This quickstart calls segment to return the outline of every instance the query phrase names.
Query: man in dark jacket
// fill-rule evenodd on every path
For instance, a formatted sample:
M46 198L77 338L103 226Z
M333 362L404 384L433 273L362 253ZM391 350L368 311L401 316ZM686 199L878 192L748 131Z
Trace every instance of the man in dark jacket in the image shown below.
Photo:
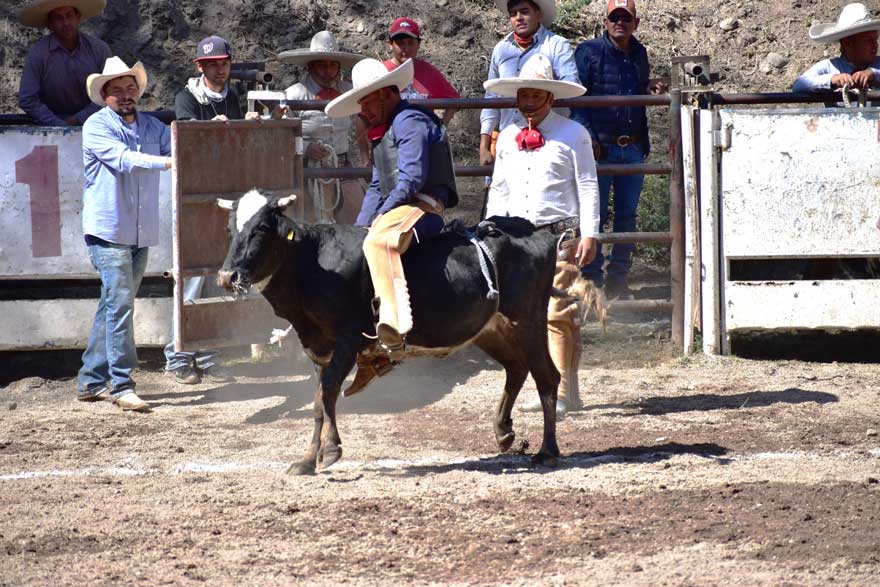
M211 36L200 41L194 61L201 75L188 80L187 86L176 95L175 104L176 120L234 120L243 118L238 94L229 83L232 54L229 44L219 36Z
M413 326L408 292L401 257L415 238L416 242L438 235L444 224L443 211L456 205L458 200L450 150L442 122L431 112L412 105L399 94L413 81L414 69L411 58L390 72L380 61L365 58L354 66L352 74L353 88L327 105L325 112L332 117L349 116L359 113L366 120L373 145L373 177L356 224L370 228L363 247L376 295L380 301L377 334L380 343L393 361L403 356L405 336Z
M588 95L635 95L664 92L666 88L662 83L649 84L650 69L646 49L633 35L639 24L634 0L609 0L604 22L605 32L602 37L584 42L574 52L581 84L586 87ZM591 134L595 160L601 164L642 164L650 151L646 110L645 106L620 106L604 108L581 108L572 110L572 119L584 125ZM644 179L643 175L599 176L601 223L600 230L606 225L611 188L615 188L613 232L633 232L636 228L636 212ZM629 299L633 297L628 285L628 275L631 265L632 244L614 244L610 257L606 279L603 271L604 257L600 249L594 261L585 267L582 273L599 287L604 285L607 298Z

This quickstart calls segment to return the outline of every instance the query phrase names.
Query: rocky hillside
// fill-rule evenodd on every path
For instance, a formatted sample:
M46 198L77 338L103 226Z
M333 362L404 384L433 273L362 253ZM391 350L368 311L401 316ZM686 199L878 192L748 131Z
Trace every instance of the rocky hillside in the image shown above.
M143 61L151 76L151 86L146 96L146 109L170 108L174 95L194 69L191 62L197 40L215 32L229 39L240 60L270 60L281 51L306 45L312 34L326 28L334 32L346 48L377 57L387 57L387 27L394 16L409 15L422 22L423 38L422 55L439 67L467 98L481 95L491 49L507 30L507 23L491 0L286 0L264 3L239 0L109 0L105 14L85 22L84 28L107 41L115 53L128 62ZM806 34L811 21L833 21L842 3L838 0L784 0L773 3L750 0L717 0L709 3L690 0L641 0L638 4L642 21L637 35L647 46L656 75L668 75L671 56L707 54L712 58L712 69L721 73L719 87L726 91L775 91L787 89L799 72L837 47L811 44ZM25 0L6 0L0 7L0 112L17 113L16 93L27 47L44 33L18 25L18 12ZM558 32L575 42L600 34L604 0L566 0L559 3ZM457 116L453 127L459 143L476 145L476 111ZM295 69L271 63L283 87L296 81ZM664 124L661 111L654 115L659 131Z

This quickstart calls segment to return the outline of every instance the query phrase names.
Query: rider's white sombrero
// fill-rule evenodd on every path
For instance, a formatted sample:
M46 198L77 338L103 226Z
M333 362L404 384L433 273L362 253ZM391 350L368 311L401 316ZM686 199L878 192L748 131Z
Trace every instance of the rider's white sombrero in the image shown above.
M83 19L95 16L103 11L106 4L106 0L40 0L32 2L22 9L20 19L22 24L29 27L42 28L46 26L48 13L57 8L67 6L71 6L79 10Z
M134 76L139 88L138 99L144 94L148 81L148 77L143 65L139 62L130 68L118 57L114 56L106 59L102 73L89 74L86 81L87 91L90 98L97 105L104 106L105 102L101 95L101 90L107 82L115 78L130 76Z
M352 70L352 89L337 97L326 106L325 113L331 117L345 117L354 115L359 113L361 109L359 101L365 96L384 87L395 86L402 91L411 83L414 73L413 59L409 59L395 69L388 71L387 67L380 61L368 58L357 63Z
M298 49L283 51L278 56L279 61L295 65L304 65L313 61L335 61L340 63L342 68L348 69L364 58L364 56L345 51L341 51L335 38L329 31L322 31L315 34L312 38L308 49Z
M862 3L850 3L843 8L836 23L822 23L811 26L809 33L810 40L821 43L831 43L850 36L869 31L880 31L880 20L874 19Z
M529 0L539 7L542 13L542 17L541 22L544 26L549 28L555 20L556 16L556 4L555 0ZM508 15L508 5L511 0L496 0L496 4L498 8L505 16Z
M572 98L583 95L586 91L585 87L577 83L560 80L556 80L549 58L541 54L535 54L525 63L518 77L500 78L486 81L483 85L486 90L499 96L516 97L518 90L526 88L543 90L552 93L556 99Z

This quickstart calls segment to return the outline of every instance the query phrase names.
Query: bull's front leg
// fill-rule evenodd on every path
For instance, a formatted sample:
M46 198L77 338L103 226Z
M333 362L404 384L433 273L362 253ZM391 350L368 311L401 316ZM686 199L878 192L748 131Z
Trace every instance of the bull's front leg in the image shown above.
M324 420L324 412L322 398L322 386L319 384L315 394L313 407L314 419L314 424L313 435L307 450L303 458L300 462L291 464L287 471L288 474L301 475L311 475L315 474L318 455L321 445L321 438ZM319 381L322 379L321 374L324 369L319 369Z

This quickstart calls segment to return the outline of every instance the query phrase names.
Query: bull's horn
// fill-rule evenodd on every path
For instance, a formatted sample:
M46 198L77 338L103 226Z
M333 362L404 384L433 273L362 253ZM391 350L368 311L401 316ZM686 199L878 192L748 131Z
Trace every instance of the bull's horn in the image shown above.
M234 200L218 198L216 202L219 207L223 209L231 211L234 207L235 202Z
M286 209L288 206L292 205L297 198L296 194L292 194L284 198L280 198L277 202L277 207L282 210Z

